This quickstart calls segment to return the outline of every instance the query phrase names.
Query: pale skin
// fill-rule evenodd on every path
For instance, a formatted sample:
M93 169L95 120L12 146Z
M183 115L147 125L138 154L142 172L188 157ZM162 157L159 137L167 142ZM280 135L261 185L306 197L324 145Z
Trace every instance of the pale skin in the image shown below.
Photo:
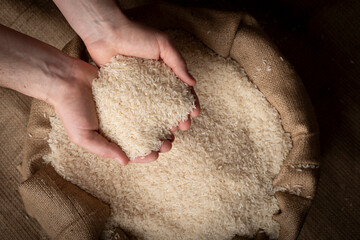
M120 147L114 143L110 142L98 133L99 125L91 89L92 82L97 76L98 69L88 63L71 57L51 46L25 35L0 25L0 86L12 89L32 97L40 99L52 105L61 119L70 140L74 143L102 157L113 159L124 166L130 162L152 162L157 159L160 153L166 152L171 149L173 138L164 141L159 151L154 151L147 156L139 157L134 160L130 161ZM174 72L180 80L191 86L195 86L195 79L189 74L184 60L167 35L159 31L131 21L124 15L113 0L80 0L76 1L66 0L53 0L72 27L83 40L92 58L98 66L108 63L112 57L119 54L150 59L162 59ZM195 117L199 115L200 108L197 100L196 107L187 120L172 128L172 133L178 129L185 130L190 128L190 116Z

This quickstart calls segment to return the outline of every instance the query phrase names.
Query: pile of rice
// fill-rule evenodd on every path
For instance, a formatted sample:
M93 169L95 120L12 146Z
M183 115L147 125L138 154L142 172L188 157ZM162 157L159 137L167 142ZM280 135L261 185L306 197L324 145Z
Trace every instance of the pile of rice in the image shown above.
M202 109L200 116L192 120L192 127L187 132L176 131L173 146L170 152L161 155L156 162L145 164L133 164L123 167L112 160L100 158L70 143L58 117L51 118L52 131L49 136L49 144L53 152L45 157L61 175L111 205L111 216L107 224L107 229L117 226L122 228L125 232L140 239L230 239L236 235L253 237L259 230L265 231L272 239L279 235L279 224L271 218L279 209L274 194L273 181L292 146L290 135L284 132L278 112L248 78L239 64L230 59L225 59L217 55L192 36L182 31L168 31L186 61L190 72L198 81L195 87ZM97 103L104 102L99 108L99 113L105 113L111 108L119 104L118 99L129 102L139 89L130 89L121 96L116 96L117 83L113 82L109 87L113 95L105 95L101 98L97 98ZM168 95L150 95L149 100L156 102L165 101L173 92ZM114 126L114 136L128 130L119 124ZM154 116L147 116L137 123L146 126ZM116 112L110 112L108 117L121 121ZM179 103L181 108L188 111L189 105ZM136 111L145 111L144 106L138 105ZM130 58L120 60L129 63L134 60ZM134 68L134 76L140 73ZM94 84L96 94L98 85ZM152 70L145 74L152 75Z

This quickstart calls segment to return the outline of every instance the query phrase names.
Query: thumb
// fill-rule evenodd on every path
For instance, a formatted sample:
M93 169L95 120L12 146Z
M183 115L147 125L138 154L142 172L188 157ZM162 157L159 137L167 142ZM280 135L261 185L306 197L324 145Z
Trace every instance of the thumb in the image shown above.
M124 166L130 161L126 155L118 145L109 141L101 135L95 130L89 130L77 129L75 134L69 135L70 140L75 144L101 157L105 158L109 158L113 159Z
M178 77L181 80L190 86L194 86L196 82L196 81L191 75L188 71L187 68L186 63L184 59L171 41L169 37L166 35L161 35L158 39L158 43L160 50L160 56L162 60L163 58L164 63L169 66Z

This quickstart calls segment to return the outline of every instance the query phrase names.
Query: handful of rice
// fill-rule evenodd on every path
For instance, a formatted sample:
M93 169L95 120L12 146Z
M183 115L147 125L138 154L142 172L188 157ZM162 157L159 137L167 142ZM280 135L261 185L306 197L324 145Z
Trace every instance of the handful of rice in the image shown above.
M148 60L132 57L127 57L119 55L110 60L112 61L101 68L99 72L99 77L93 81L92 87L97 109L99 119L99 123L102 133L112 141L119 145L131 160L139 156L144 156L149 154L153 151L158 151L161 145L163 140L168 139L171 135L170 129L175 126L181 121L187 120L189 114L195 107L195 99L188 86L176 77L172 70L162 62L155 60Z
M290 135L283 130L279 113L249 79L239 64L233 60L220 57L186 32L178 31L169 31L170 35L187 62L189 71L198 80L195 89L202 107L202 112L197 118L193 119L191 128L186 132L177 131L171 151L160 155L157 161L146 164L130 164L124 167L109 159L102 159L70 142L59 118L55 117L50 119L52 127L48 141L52 152L43 158L54 166L58 173L100 199L111 205L111 215L105 229L110 230L114 227L120 227L129 235L139 239L203 239L209 240L232 239L235 235L252 237L259 231L263 231L273 239L279 235L280 225L272 218L279 210L272 183L292 147ZM194 106L194 100L187 87L177 79L160 62L121 57L117 57L114 62L102 69L100 79L94 82L94 92L99 113L101 130L114 141L118 143L133 157L158 147L160 143L156 139L167 136L169 128L185 118ZM133 119L118 111L124 111L140 117ZM130 134L130 125L137 130ZM137 128L137 124L142 127L146 122L146 128Z

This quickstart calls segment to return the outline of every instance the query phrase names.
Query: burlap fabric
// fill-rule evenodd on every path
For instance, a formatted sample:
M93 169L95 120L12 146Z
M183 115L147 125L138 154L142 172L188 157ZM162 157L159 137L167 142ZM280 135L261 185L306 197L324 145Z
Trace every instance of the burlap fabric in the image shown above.
M293 148L283 165L279 174L274 181L274 186L289 188L296 186L301 186L300 196L284 192L277 192L276 195L281 211L273 218L279 222L281 227L279 239L296 239L315 193L317 177L317 168L303 168L303 164L319 165L318 129L310 102L302 84L296 73L262 32L256 21L250 16L245 13L224 12L204 9L186 8L165 4L155 4L130 10L127 14L137 20L162 29L172 27L182 28L192 33L209 47L222 56L226 57L230 56L242 65L249 77L259 88L280 113L285 131L290 132L293 140ZM20 169L25 181L20 185L20 192L29 215L34 216L50 236L55 239L98 239L104 223L109 214L109 209L107 205L92 197L75 186L58 176L51 167L42 164L42 156L49 151L46 141L47 134L50 130L50 126L47 116L55 114L49 105L37 100L33 100L28 127L28 132L32 137L26 139L24 160ZM64 47L65 52L76 57L83 57L82 45L80 39L76 38ZM124 234L120 231L113 237L119 239L127 239ZM262 239L267 238L260 232L255 239ZM264 69L264 63L271 68ZM241 236L234 239L246 239Z

